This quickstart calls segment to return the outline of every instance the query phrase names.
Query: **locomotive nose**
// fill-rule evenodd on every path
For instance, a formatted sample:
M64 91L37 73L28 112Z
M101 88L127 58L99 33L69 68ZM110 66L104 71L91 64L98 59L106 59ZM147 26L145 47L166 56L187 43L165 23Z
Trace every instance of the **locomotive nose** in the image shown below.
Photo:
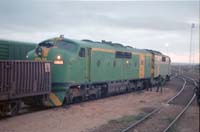
M42 57L42 51L43 51L41 47L37 47L35 51L35 52L38 57Z
M36 56L39 58L45 59L48 55L50 48L49 48L38 46L35 51Z

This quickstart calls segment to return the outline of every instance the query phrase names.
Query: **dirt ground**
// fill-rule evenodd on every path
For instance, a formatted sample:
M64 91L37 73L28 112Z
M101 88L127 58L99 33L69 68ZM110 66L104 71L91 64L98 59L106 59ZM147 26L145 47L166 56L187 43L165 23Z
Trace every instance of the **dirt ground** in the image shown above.
M135 115L140 114L143 108L150 107L155 107L160 104L165 100L175 95L176 91L171 88L167 85L163 89L163 93L156 93L155 90L151 92L146 91L142 92L135 92L111 97L97 100L93 101L85 102L78 104L74 104L69 106L65 108L63 107L52 109L22 115L6 119L0 120L0 132L86 132L98 127L109 122L111 119L115 119L120 118L127 115ZM176 81L176 78L174 81L170 81L172 82Z
M175 129L176 132L199 132L200 130L200 121L199 123L200 118L199 115L200 117L199 113L200 115L199 111L200 113L200 108L197 104L195 99L195 103L194 101L193 104L180 119L177 124L176 124L174 129Z
M183 107L176 105L166 105L165 108L161 109L158 113L155 114L146 121L141 125L137 127L137 125L134 129L133 132L162 132L166 127L174 118L179 113Z

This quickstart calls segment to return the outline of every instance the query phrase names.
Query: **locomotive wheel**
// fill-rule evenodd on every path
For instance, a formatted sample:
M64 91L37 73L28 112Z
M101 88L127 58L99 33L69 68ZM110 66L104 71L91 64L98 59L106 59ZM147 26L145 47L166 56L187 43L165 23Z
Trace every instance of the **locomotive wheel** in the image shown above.
M126 87L126 92L131 92L132 90L130 85L132 84L128 83Z
M66 95L63 103L65 105L72 103L72 100L69 95Z

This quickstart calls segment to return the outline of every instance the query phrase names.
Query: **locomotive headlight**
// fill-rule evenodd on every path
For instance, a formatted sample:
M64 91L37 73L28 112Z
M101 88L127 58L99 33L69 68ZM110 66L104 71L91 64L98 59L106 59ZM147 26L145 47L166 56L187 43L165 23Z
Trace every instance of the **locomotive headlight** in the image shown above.
M57 59L60 60L61 58L60 54L59 56L58 54Z
M54 60L54 64L64 64L63 60Z
M58 55L57 57L56 55L56 60L54 60L54 64L64 64L63 60L62 60L60 55Z

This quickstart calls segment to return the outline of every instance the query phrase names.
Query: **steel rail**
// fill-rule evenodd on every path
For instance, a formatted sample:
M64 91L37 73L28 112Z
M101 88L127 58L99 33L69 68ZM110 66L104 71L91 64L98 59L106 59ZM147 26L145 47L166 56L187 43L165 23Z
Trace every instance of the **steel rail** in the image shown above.
M184 89L186 84L186 80L184 78L180 78L184 81L184 83L181 89L174 97L170 98L167 102L169 104L171 102L178 96L182 93Z
M171 80L177 77L178 76L177 73L174 77L173 75L170 80Z
M128 127L121 131L122 132L126 132L138 125L147 119L152 115L162 109L164 106L160 106L156 108L151 112L149 113L145 116L139 120L132 124ZM184 89L186 84L186 80L184 78L180 78L184 81L184 83L180 91L174 96L167 101L167 105L168 104L172 101L179 95L180 95L180 94Z
M176 122L183 114L183 113L187 112L186 111L192 103L194 100L196 96L195 92L194 94L190 101L189 102L184 108L176 117L168 126L163 132L166 132L170 130L170 129ZM187 78L193 81L193 82L196 88L197 84L196 81L192 78L184 76L186 77L184 78Z
M189 102L184 108L176 117L168 126L163 132L167 132L169 129L170 131L170 129L176 122L183 114L185 111L186 113L186 111L192 103L194 100L196 96L195 92L194 94L190 101Z

